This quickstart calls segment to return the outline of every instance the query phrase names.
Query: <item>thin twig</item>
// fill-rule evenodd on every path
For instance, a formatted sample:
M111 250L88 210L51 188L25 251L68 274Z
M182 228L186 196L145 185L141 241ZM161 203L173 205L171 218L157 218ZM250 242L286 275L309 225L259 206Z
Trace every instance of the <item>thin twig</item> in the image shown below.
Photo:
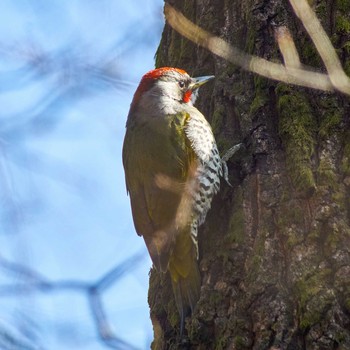
M289 0L296 14L299 18L310 36L314 44L324 63L329 74L329 77L334 87L338 90L346 94L350 94L350 78L345 74L335 50L330 40L314 12L309 5L307 1L303 0Z
M95 321L98 332L101 339L105 345L111 348L120 350L125 349L135 350L136 348L115 335L107 318L101 298L104 291L109 287L116 282L127 272L129 272L136 267L139 263L143 261L145 254L141 252L134 255L104 274L104 275L94 282L90 283L81 281L73 280L51 281L47 278L34 270L20 264L11 262L0 256L0 267L13 275L17 275L26 282L7 285L0 285L0 296L12 297L21 294L32 295L29 293L38 292L59 292L65 290L85 293L89 301L90 309Z
M126 342L120 338L115 335L108 321L102 301L101 294L93 288L88 291L88 298L90 306L91 311L97 327L99 335L102 341L109 347L114 349L123 350L138 350L137 348L133 347L130 343Z
M345 80L338 77L339 69L338 63L334 69L329 69L332 73L332 81L327 74L318 73L310 70L291 67L288 68L281 64L271 62L262 58L247 54L232 46L222 39L211 34L194 24L172 6L166 3L164 9L166 19L170 26L185 37L199 45L209 50L215 54L241 67L246 70L253 72L268 78L291 84L308 87L325 91L334 91L335 88L347 94L350 94L350 87ZM331 65L334 59L332 54L333 59L328 59L327 64Z
M106 273L94 284L94 288L100 292L105 290L113 284L114 284L116 280L120 279L125 273L129 272L144 260L146 256L143 251L130 257L122 263L114 267Z
M284 65L288 68L300 68L301 65L298 53L293 39L291 34L286 26L280 26L275 29L275 37L279 46L282 55L284 60Z

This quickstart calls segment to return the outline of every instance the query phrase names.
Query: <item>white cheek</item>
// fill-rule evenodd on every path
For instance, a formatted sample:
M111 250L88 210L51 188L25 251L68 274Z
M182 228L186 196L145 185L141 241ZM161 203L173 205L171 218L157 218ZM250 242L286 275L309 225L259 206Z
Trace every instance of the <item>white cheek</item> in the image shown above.
M169 81L163 81L159 80L154 86L151 90L151 92L157 96L165 96L163 97L171 98L178 101L181 100L182 96L180 95L182 95L177 82Z
M196 103L195 102L197 99L199 94L199 90L197 89L196 89L192 91L191 100L192 101L190 101L192 105Z
M159 115L159 113L166 114L173 114L177 113L183 109L183 105L181 102L182 95L176 82L166 82L160 81L153 86L151 90L145 92L140 99L139 103L140 109L149 115Z

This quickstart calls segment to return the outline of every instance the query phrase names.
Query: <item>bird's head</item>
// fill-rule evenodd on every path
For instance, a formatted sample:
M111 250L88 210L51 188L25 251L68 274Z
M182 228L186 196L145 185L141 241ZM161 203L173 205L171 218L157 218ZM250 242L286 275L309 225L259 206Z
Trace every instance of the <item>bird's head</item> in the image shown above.
M179 112L184 104L193 104L197 96L198 88L214 77L215 76L206 76L194 78L190 77L184 70L177 68L167 67L163 67L149 71L143 76L134 96L131 106L131 111L139 108L143 110L148 110L156 112L160 110L168 114Z

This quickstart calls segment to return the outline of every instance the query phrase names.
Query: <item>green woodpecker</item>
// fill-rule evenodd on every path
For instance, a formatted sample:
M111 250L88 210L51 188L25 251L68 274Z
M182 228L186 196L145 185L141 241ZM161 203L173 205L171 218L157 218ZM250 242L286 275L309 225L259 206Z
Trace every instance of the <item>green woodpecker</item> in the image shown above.
M214 195L218 191L223 170L222 163L210 125L205 118L193 105L199 87L214 76L191 78L183 69L164 67L149 72L144 75L134 95L129 111L123 148L123 163L125 172L127 191L129 192L134 223L137 233L143 237L154 265L158 271L170 273L175 299L181 318L181 328L187 314L193 310L199 298L201 284L198 263L197 229L204 221Z

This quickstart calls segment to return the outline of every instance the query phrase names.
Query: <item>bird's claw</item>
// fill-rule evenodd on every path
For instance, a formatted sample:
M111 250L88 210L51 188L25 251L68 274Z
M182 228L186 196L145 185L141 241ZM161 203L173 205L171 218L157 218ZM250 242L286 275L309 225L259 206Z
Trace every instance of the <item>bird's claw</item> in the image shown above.
M223 155L221 159L223 172L223 177L227 184L231 187L233 187L232 186L228 179L228 169L227 164L226 162L240 149L243 144L241 143L235 145L226 151L224 155Z

